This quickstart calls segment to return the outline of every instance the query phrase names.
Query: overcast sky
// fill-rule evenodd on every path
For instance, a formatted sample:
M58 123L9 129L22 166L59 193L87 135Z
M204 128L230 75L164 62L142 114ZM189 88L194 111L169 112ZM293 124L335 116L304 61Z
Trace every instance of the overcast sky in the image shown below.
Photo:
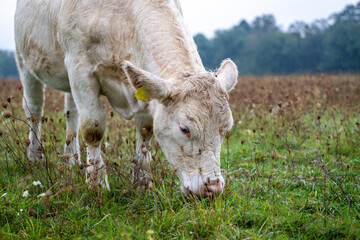
M285 31L293 21L301 20L309 23L316 19L326 18L332 13L341 11L347 4L354 4L359 0L245 0L180 0L182 7L185 21L193 34L201 32L208 37L212 37L216 29L225 29L237 24L242 19L246 19L249 23L257 16L272 13L276 18L278 25L282 26ZM0 49L5 49L14 50L15 47L13 37L13 21L16 4L16 0L2 0L0 11Z

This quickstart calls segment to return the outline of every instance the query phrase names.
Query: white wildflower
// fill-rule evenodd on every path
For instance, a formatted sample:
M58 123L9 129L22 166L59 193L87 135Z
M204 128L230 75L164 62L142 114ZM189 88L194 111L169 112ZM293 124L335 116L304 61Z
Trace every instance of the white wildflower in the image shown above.
M42 193L37 196L38 197L43 197L47 194L44 193Z
M42 185L40 181L33 181L33 185L36 186L38 186L42 187Z
M2 194L0 198L2 198L6 196L7 194L8 193L4 193L3 196Z
M24 197L25 198L29 196L29 191L27 190L25 190L22 195L22 197Z
M23 209L20 209L20 212L23 212Z
M243 123L242 120L239 120L238 123L239 125Z

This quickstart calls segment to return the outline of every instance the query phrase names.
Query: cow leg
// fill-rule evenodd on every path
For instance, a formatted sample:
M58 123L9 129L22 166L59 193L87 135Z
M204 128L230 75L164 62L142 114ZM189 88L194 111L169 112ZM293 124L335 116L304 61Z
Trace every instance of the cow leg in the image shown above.
M66 123L67 137L64 149L64 154L70 154L69 163L72 165L80 164L81 163L80 159L79 150L80 149L79 144L78 136L79 124L79 118L78 111L71 93L66 93L65 96L65 108L64 110L66 119Z
M151 164L150 141L153 134L153 120L151 116L147 115L140 115L135 117L135 121L137 134L137 141L135 161L133 163L133 180L135 185L149 186L148 185L152 178L151 173Z
M80 122L80 128L83 138L87 145L87 156L86 177L86 181L92 185L97 186L100 184L105 188L109 189L106 167L101 156L101 144L105 130L106 124L106 115L99 100L100 86L98 79L92 74L92 65L79 56L66 56L65 60L65 64L67 68L71 87L72 95L78 111Z
M32 74L27 71L22 71L20 67L20 77L23 87L24 91L23 98L23 107L27 116L30 129L29 133L29 137L30 143L27 149L27 154L28 160L33 162L38 161L42 159L42 148L40 140L40 127L41 119L43 112L44 92L44 88L42 84L37 80L35 78Z

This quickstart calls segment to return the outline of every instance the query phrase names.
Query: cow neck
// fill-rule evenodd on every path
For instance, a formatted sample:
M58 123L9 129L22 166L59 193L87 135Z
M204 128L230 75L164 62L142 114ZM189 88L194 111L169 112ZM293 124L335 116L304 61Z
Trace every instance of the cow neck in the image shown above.
M205 71L196 47L194 40L183 22L183 18L177 10L169 9L166 14L153 14L146 18L142 18L136 22L137 31L136 32L137 51L142 56L143 62L139 63L144 69L153 73L165 79L171 78L181 73L193 73Z

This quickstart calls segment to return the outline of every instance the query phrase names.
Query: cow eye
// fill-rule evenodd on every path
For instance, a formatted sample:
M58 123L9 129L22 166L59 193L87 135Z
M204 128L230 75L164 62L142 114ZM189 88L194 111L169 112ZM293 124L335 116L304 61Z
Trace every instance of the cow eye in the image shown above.
M186 127L187 126L181 125L179 127L182 133L188 136L189 138L190 136L190 130Z

